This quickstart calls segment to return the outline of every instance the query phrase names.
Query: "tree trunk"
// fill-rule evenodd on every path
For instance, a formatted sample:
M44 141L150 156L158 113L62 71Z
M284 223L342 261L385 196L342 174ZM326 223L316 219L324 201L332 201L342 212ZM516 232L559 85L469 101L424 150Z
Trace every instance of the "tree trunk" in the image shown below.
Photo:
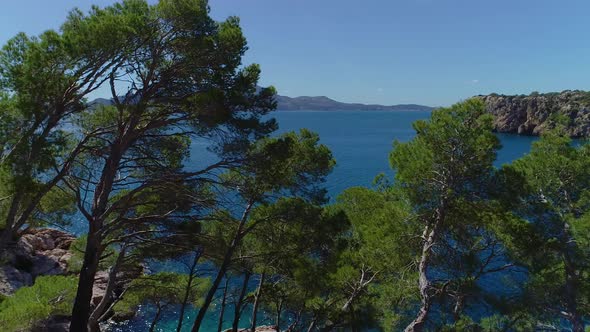
M579 313L577 313L573 316L572 317L571 321L570 319L572 326L572 331L575 332L584 332L585 330L585 325Z
M430 251L434 242L434 231L428 232L428 228L426 228L424 233L429 234L427 240L423 246L421 258L419 264L419 289L421 297L421 306L417 317L406 327L405 332L418 332L422 331L426 322L432 301L430 289L431 286L427 276L427 272L429 264Z
M312 332L314 330L317 319L318 318L314 317L311 322L309 326L308 327L307 332Z
M11 199L11 203L9 208L4 222L5 226L0 235L0 249L3 249L7 247L12 243L15 231L14 226L17 217L17 213L19 209L21 201L25 194L20 190L16 189L18 190Z
M455 321L456 321L460 320L462 311L463 311L464 301L464 295L457 295L455 305L453 309L453 316Z
M191 331L194 332L198 332L207 311L213 299L213 298L219 287L221 280L227 271L228 268L235 249L232 245L226 253L223 260L215 279L214 279L211 287L208 292L206 296L203 304L199 310Z
M183 301L181 305L178 324L177 327L177 332L181 331L182 326L185 313L188 302L188 300L192 286L192 282L194 281L196 267L200 258L202 254L202 249L200 248L195 252L195 256L189 271L189 277L186 290L184 296Z
M582 316L578 310L578 300L577 295L579 291L580 281L575 264L571 256L571 254L576 252L577 243L571 234L570 225L565 221L562 226L563 230L561 241L565 249L562 254L565 270L565 302L567 313L566 319L571 323L573 332L584 332L585 328Z
M426 323L434 295L431 290L432 286L427 275L430 263L432 248L437 242L444 218L445 205L445 200L443 199L440 206L436 209L434 222L432 226L426 226L423 233L424 241L418 270L419 274L419 289L421 297L421 306L417 317L406 327L405 332L419 332L423 330Z
M259 283L255 296L253 305L252 320L251 331L253 332L256 330L257 320L257 313L260 302L260 300L262 293L263 285L265 277L265 272L263 271L260 277Z
M156 311L155 316L150 326L149 331L149 332L153 332L158 321L159 321L161 313L161 307L159 303L156 304L157 308Z
M276 332L280 332L280 328L282 309L283 301L281 300L277 306L276 319Z
M218 272L206 296L203 304L199 310L191 331L192 332L198 332L208 309L218 288L223 277L226 273L229 267L235 250L239 244L243 235L242 232L253 204L253 202L249 202L244 212L233 240L225 254Z
M101 253L100 248L100 238L96 232L96 228L91 225L91 232L89 232L87 240L82 268L80 272L77 292L72 313L72 320L70 326L70 332L84 332L88 330L88 324L91 311L91 301L93 293L93 287Z
M574 266L569 258L569 255L566 254L565 261L566 282L565 289L566 304L568 315L567 320L571 323L573 332L584 332L585 328L582 316L578 310L577 295L579 288L579 279Z
M351 332L359 332L357 317L354 308L351 308L350 312L351 318L351 325L350 323Z
M293 322L287 329L287 330L285 331L290 332L294 331L297 326L299 323L301 318L302 312L302 310L301 310L297 313L296 317Z
M112 301L113 293L115 289L116 281L116 276L124 260L125 255L126 251L126 247L124 244L118 255L114 265L110 268L107 285L105 293L101 301L94 310L90 316L88 325L91 332L99 331L99 320L103 315L106 311L107 307Z
M13 234L14 234L11 227L7 224L4 229L0 231L0 252L8 248L13 241Z
M248 271L246 271L244 277L242 288L238 299L235 305L234 318L232 326L232 330L233 332L237 332L238 331L239 321L241 317L242 309L242 304L247 291L248 285L248 283L250 279L251 273Z
M89 229L85 253L79 279L77 292L72 311L72 320L70 326L70 332L84 332L88 330L88 323L91 310L91 303L94 280L102 251L102 237L101 233L105 216L103 215L107 209L109 199L122 155L121 141L111 147L111 155L108 159L103 168L99 182L95 190L92 208L92 213L89 219Z
M226 276L224 288L222 298L221 309L220 309L218 325L218 332L221 332L222 330L223 321L226 304L227 292L229 280L230 279Z

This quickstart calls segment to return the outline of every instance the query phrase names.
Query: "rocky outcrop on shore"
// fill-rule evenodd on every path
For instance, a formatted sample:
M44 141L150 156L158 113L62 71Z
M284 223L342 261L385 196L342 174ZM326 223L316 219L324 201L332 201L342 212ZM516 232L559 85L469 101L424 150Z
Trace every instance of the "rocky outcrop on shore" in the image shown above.
M7 295L13 294L18 288L32 285L36 277L42 275L60 275L67 274L67 266L68 262L71 257L69 250L71 244L75 239L74 235L55 229L32 229L23 234L16 244L3 253L3 263L0 269L0 294Z
M1 253L0 258L0 295L7 296L14 294L19 288L33 285L37 276L48 275L63 275L74 274L67 268L72 256L71 245L76 239L74 235L55 229L30 229L20 236L19 240ZM34 331L67 331L69 324L69 316L52 316L35 324ZM116 274L115 294L120 294L127 283L133 279L144 273L143 266L128 267ZM108 271L98 271L95 278L92 301L92 305L98 305L105 294L109 277ZM132 318L120 316L119 320Z
M528 95L503 95L493 94L475 97L484 101L487 111L495 116L494 127L497 132L525 135L539 135L554 127L556 115L565 119L566 129L569 135L573 137L583 137L590 136L590 92L568 90L558 93L547 93L543 94L535 93Z
M21 235L18 241L5 250L0 256L2 263L0 267L0 295L10 296L20 288L33 285L37 276L48 275L67 275L73 273L67 268L72 256L71 246L76 237L68 233L54 229L32 229ZM69 326L69 316L52 316L36 323L32 331L67 331ZM109 277L108 271L97 271L93 291L92 304L97 306L105 294ZM120 292L125 283L144 272L141 266L117 274L116 292Z

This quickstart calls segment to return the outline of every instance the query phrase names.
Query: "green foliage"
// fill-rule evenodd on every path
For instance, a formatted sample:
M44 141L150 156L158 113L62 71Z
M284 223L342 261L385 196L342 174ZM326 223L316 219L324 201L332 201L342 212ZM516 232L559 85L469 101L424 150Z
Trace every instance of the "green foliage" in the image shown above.
M417 137L406 143L395 141L393 150L389 157L392 168L396 171L396 181L395 185L400 187L417 209L428 209L439 200L442 195L464 195L468 190L472 191L480 189L490 177L497 150L501 147L498 139L492 132L492 117L485 112L483 102L476 99L472 99L449 107L434 110L429 121L417 121L413 124Z
M10 179L10 175L8 170L4 167L0 167L0 230L4 229L6 225L6 216L8 212L9 207L8 203L10 200L14 190Z
M0 304L0 325L3 331L23 331L30 330L35 323L48 318L53 315L68 315L71 311L76 289L76 277L54 276L41 276L35 279L34 286L20 288L15 294L4 299Z
M86 245L87 237L86 235L82 235L72 242L69 249L71 256L68 262L68 271L72 273L79 273L82 267ZM114 264L116 257L116 251L112 248L108 248L103 254L102 258L99 264L99 268L105 270Z
M347 229L347 221L339 214L333 214L316 205L311 204L300 198L287 198L283 197L270 204L260 205L252 211L250 223L258 225L254 228L250 236L245 238L244 246L252 249L260 254L266 255L278 264L285 265L281 268L287 269L291 267L292 260L303 259L308 255L315 254L317 259L322 259L322 249L330 250L340 241L338 235ZM330 238L325 236L331 234Z
M129 285L124 297L114 306L114 311L121 314L135 313L139 305L144 304L151 304L163 307L173 304L179 304L183 301L188 283L189 276L185 274L181 274L165 272L161 272L151 275L147 275L132 281ZM189 303L197 307L202 304L202 300L205 293L210 286L210 282L208 278L196 278L193 282L188 298Z
M476 99L471 99L446 108L435 110L429 120L415 122L416 137L406 143L396 142L390 156L391 165L395 172L394 192L406 203L412 216L407 222L416 224L411 234L420 244L420 250L414 250L415 261L421 263L416 267L419 274L420 304L415 303L428 313L426 318L420 317L416 324L428 324L427 317L434 301L441 304L440 314L446 314L445 305L454 307L453 315L458 318L472 299L483 299L490 306L498 301L489 300L498 294L491 294L479 281L489 274L509 271L511 265L503 263L508 259L508 253L500 241L507 236L505 224L514 223L514 217L504 208L509 204L504 201L509 195L498 185L508 176L508 172L499 172L493 166L500 143L492 131L492 116L486 113L483 101ZM457 324L467 324L458 328L468 329L469 323L456 321Z
M395 330L404 319L403 311L411 309L411 304L416 300L417 293L413 283L417 275L413 263L419 249L419 242L413 241L419 234L418 224L413 222L409 207L393 190L379 191L359 187L346 189L338 198L336 206L344 211L352 224L349 246L341 255L337 272L331 276L333 284L345 295L348 289L361 278L362 273L370 275L375 274L375 280L366 287L362 294L365 300L356 300L357 305L367 305L376 309L378 318L385 330Z
M360 187L346 189L338 198L337 206L343 210L352 223L353 228L351 250L356 257L350 257L358 264L370 262L375 270L383 270L389 268L398 268L406 265L411 262L418 249L417 246L408 246L411 238L420 230L411 221L411 216L409 208L405 202L395 197L392 193L376 191ZM392 251L397 255L391 255Z
M530 277L527 287L528 302L532 312L536 313L541 319L555 319L555 311L569 312L569 319L573 322L577 313L590 312L590 290L587 286L590 282L590 270L586 263L590 258L590 224L588 216L590 212L590 190L590 175L588 171L590 164L590 147L586 144L576 147L569 138L564 136L562 131L556 130L545 135L538 141L534 143L530 154L514 162L513 168L525 179L525 187L522 192L522 204L517 211L523 218L522 224L514 234L514 255L529 269Z
M346 243L345 239L350 225L346 217L340 210L320 206L300 197L280 197L274 201L262 204L253 209L247 224L247 233L239 247L237 257L242 257L237 268L247 269L250 273L264 273L266 277L262 292L261 305L271 316L282 317L286 312L314 315L320 321L326 321L332 312L339 312L336 308L341 303L335 303L332 298L335 292L330 283L329 276L336 268L336 262Z
M0 119L0 143L3 147L0 154L3 188L9 190L10 198L0 201L0 222L6 229L0 241L7 240L26 224L30 226L61 222L72 210L73 199L62 189L56 189L61 183L72 160L81 150L75 148L82 139L62 125L87 109L84 100L88 94L96 90L105 81L100 77L118 62L115 51L127 45L127 38L112 39L126 29L119 21L106 25L107 18L90 20L74 10L60 31L49 30L36 37L19 34L7 42L0 51L0 108L2 112Z
M290 132L277 137L260 139L248 152L248 161L245 166L229 173L227 177L228 182L239 185L244 198L257 200L272 194L288 194L301 196L319 203L325 202L326 191L320 186L327 176L333 169L335 162L330 151L325 145L319 144L319 135L302 128L300 133Z

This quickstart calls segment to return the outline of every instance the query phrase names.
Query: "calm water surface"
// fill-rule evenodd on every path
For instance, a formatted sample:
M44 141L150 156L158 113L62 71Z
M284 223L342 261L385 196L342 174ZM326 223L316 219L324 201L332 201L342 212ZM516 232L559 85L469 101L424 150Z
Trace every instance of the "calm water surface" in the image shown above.
M409 111L341 111L336 112L320 111L279 111L274 114L280 125L279 133L306 128L318 133L322 143L330 148L337 162L334 172L329 176L326 184L331 196L336 196L345 189L352 186L370 186L376 175L383 173L392 178L393 172L389 166L388 156L391 151L393 140L407 141L414 137L413 122L417 120L429 118L431 112ZM522 156L528 152L531 144L537 138L513 135L499 134L503 147L498 155L497 166L509 162Z

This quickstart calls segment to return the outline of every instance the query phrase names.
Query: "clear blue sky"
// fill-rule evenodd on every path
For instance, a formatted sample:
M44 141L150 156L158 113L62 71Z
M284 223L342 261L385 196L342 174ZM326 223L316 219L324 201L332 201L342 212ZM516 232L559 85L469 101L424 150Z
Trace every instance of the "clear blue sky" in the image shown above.
M446 105L473 95L494 92L506 94L557 91L568 89L590 89L590 1L524 0L241 0L210 0L213 17L220 20L230 15L240 16L250 47L244 63L260 63L263 71L262 85L274 85L281 94L292 96L307 95L325 95L341 101L388 104L405 103L419 103L429 105ZM77 6L85 10L92 4L106 5L115 1L103 0L4 0L0 6L0 44L21 30L32 35L49 28L58 28L70 8Z

